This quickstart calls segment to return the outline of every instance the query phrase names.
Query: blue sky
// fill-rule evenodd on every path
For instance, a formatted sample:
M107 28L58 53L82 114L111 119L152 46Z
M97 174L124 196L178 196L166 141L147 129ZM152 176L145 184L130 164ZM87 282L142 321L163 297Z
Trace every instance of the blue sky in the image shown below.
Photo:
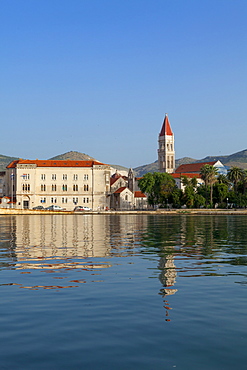
M189 157L200 159L208 155L220 155L231 154L247 148L247 21L247 0L241 0L72 0L6 0L0 2L0 84L1 154L31 159L44 159L73 150L88 154L106 163L135 167L155 161L157 157L157 141L164 117L167 112L175 137L176 158Z

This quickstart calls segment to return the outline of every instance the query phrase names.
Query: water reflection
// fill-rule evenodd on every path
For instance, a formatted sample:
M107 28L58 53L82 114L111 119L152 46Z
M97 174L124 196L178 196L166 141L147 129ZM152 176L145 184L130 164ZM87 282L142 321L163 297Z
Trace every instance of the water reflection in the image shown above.
M2 250L0 254L1 261L0 268L9 268L17 270L21 270L21 275L28 275L35 271L57 274L52 278L62 280L67 278L66 274L70 271L74 270L83 271L88 271L91 276L100 274L103 269L113 266L108 258L117 257L132 256L135 252L136 245L140 243L141 238L138 230L143 229L146 225L146 219L136 217L134 223L132 218L119 216L115 217L111 215L107 216L93 215L24 215L22 216L1 217L1 244ZM87 281L84 279L74 279L70 281L75 285L27 285L22 287L33 289L43 288L46 289L73 288ZM94 281L101 281L100 278Z
M36 270L52 274L57 273L53 278L59 280L65 279L64 274L72 270L89 271L91 275L95 273L100 274L102 270L112 266L111 257L119 257L143 255L156 260L156 270L161 284L160 293L163 297L164 302L167 303L168 296L174 295L178 290L177 281L179 277L221 276L227 272L218 269L221 264L235 266L246 265L247 239L245 230L246 216L192 216L184 215L174 216L162 215L158 216L150 215L33 215L22 216L1 216L0 231L0 269L8 268L18 270L27 275ZM72 285L65 285L70 288L86 282L85 278L71 279ZM246 284L246 273L236 273L243 278L239 283ZM38 284L32 288L43 287L50 290L51 286ZM54 285L57 289L60 285Z

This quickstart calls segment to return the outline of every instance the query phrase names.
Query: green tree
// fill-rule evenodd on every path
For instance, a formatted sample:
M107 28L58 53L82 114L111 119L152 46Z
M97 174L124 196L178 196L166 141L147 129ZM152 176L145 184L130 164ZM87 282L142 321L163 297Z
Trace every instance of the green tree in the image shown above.
M234 192L237 193L237 186L240 181L244 178L244 172L241 168L237 167L231 167L231 168L228 172L227 176L230 182L233 184Z
M217 183L214 184L213 190L213 194L215 202L221 203L221 205L226 198L227 198L228 194L228 185L225 185L227 184L217 182Z
M227 176L223 174L219 174L217 177L217 181L219 184L223 184L228 185L230 184L229 180Z
M193 208L194 204L194 200L195 194L193 187L191 185L187 185L184 190L183 200L187 207L189 208Z
M181 201L183 194L182 190L177 188L178 187L175 187L171 194L173 207L178 208L181 206Z
M204 207L206 203L206 201L205 197L200 194L196 193L194 199L194 206L197 208Z
M171 175L167 173L161 173L155 172L153 173L147 173L140 179L138 183L140 190L148 195L148 201L150 205L165 205L167 200L171 199L173 190L176 188L175 181Z
M202 166L200 173L202 179L204 180L206 188L209 186L210 188L210 204L212 207L213 203L213 184L217 181L216 176L218 172L218 169L212 165L211 165L205 164L207 165Z

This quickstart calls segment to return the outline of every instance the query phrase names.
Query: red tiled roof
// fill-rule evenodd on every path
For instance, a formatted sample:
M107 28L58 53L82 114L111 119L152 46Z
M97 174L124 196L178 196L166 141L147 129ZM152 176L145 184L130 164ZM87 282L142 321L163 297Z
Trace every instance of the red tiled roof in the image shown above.
M140 191L135 191L134 195L136 199L137 198L146 198L146 195L144 194Z
M205 165L207 164L209 165L213 165L218 161L215 161L211 162L206 162L202 163L200 162L188 164L184 164L179 166L175 171L175 173L200 173L201 168Z
M110 185L112 186L118 179L119 178L110 178Z
M34 164L38 167L91 167L94 165L104 165L106 164L96 161L84 161L78 160L80 161L72 160L26 160L21 159L13 161L6 167L9 168L14 168L19 164Z
M122 179L126 182L128 179L128 177L124 176L120 176L118 177L113 177L115 178L111 177L110 180L110 184L111 186L120 179Z
M160 136L169 135L173 135L173 132L172 132L168 117L168 116L166 113L164 120L162 128L160 134Z
M200 173L172 173L171 175L174 179L177 178L182 178L180 177L185 176L189 178L201 178L199 174Z
M120 187L119 189L114 192L114 194L120 193L126 189L128 188L126 187Z

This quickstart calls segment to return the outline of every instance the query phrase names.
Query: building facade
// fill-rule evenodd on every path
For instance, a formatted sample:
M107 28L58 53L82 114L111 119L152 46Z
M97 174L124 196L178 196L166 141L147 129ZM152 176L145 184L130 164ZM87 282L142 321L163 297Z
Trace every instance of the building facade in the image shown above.
M5 182L5 195L9 197L17 209L26 209L36 207L41 205L45 207L55 204L60 206L68 210L73 210L76 205L84 205L94 210L103 210L110 207L110 166L97 161L90 161L34 160L24 160L20 159L12 162L7 166Z
M200 172L203 166L206 165L210 165L216 168L219 174L227 175L227 171L228 171L227 167L222 164L221 161L217 160L218 161L204 162L199 162L188 164L183 164L178 167L172 175L175 181L178 188L184 190L185 186L183 185L182 178L185 177L190 178L188 179L196 178L197 182L197 186L203 185L205 183L204 182L201 177Z
M174 135L171 128L168 117L166 113L164 120L158 139L158 147L159 145L158 154L158 161L159 171L162 172L173 173L175 170L175 154L174 139Z

